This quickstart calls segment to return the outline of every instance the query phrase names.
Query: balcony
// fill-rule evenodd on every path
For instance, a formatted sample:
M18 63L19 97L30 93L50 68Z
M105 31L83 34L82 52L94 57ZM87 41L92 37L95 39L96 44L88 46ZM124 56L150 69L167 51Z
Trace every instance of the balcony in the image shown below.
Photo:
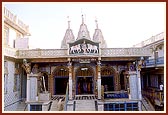
M164 63L164 57L160 57L156 59L149 59L145 61L145 63L146 67L152 66L153 67L158 66L162 66Z

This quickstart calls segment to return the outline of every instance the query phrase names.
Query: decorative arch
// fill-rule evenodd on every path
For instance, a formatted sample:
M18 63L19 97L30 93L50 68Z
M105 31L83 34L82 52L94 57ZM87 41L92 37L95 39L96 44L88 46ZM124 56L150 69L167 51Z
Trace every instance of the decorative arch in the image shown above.
M69 70L68 67L61 65L62 66L58 66L53 70L52 74L53 78L53 94L56 95L65 95L68 81L69 74Z
M101 83L104 87L104 91L112 91L116 90L118 86L117 85L117 79L116 75L117 77L115 69L111 66L103 66L101 69Z
M60 66L56 67L52 73L53 76L69 76L69 71L68 67L64 66Z
M115 73L116 73L114 68L110 66L103 66L101 69L101 76L104 76L115 75Z

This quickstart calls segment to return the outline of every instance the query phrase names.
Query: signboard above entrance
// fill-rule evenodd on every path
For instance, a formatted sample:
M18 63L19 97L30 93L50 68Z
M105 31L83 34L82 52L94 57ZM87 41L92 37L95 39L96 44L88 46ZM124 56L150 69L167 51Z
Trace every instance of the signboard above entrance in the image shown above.
M82 55L89 54L99 54L99 43L98 42L94 42L90 40L86 39L80 39L72 43L69 43L69 54L81 55L80 54Z

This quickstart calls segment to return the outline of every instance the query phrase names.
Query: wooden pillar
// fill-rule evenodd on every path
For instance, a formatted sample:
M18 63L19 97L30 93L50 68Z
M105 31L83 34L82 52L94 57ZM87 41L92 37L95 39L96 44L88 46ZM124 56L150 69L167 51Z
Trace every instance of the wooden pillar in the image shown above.
M52 73L49 77L49 90L52 96L53 94L54 96L54 90L53 85L54 87L54 81Z

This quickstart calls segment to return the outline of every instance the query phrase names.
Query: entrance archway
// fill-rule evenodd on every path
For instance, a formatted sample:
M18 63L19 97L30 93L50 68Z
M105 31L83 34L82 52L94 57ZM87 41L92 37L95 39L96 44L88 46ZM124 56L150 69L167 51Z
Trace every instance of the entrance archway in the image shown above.
M63 66L59 66L56 68L55 69L53 73L54 79L54 95L65 95L66 93L66 89L68 80L69 76L68 78L69 74L69 71L67 67Z
M79 67L76 72L76 93L77 95L84 94L93 94L94 92L94 72L92 68L88 66L81 66L83 67Z

